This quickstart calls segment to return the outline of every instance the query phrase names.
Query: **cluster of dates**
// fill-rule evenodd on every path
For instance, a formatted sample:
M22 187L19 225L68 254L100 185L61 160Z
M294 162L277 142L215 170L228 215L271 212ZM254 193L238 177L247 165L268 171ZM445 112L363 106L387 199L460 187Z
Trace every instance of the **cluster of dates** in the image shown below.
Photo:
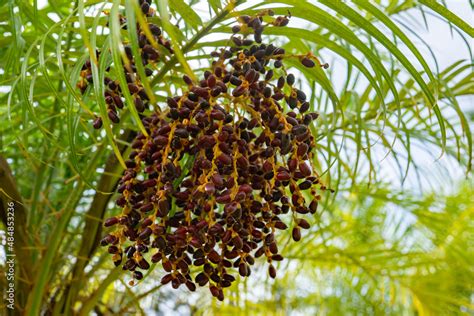
M154 70L163 57L161 47L167 50L170 55L174 53L171 47L171 42L163 37L160 27L152 23L148 23L148 28L152 38L146 36L146 31L142 29L141 25L137 22L137 34L140 54L146 77L153 75ZM142 84L142 79L138 73L136 63L138 61L133 55L131 45L124 45L124 49L128 60L123 69L127 84L127 88L133 100L135 108L139 113L143 113L149 106L149 98ZM124 107L125 100L119 80L114 80L105 75L104 82L105 87L104 96L107 107L107 115L111 122L116 124L120 122L118 111ZM83 66L80 75L80 80L77 85L83 94L89 85L93 83L93 79L91 65L91 61L87 60ZM144 18L155 16L155 10L150 5L152 0L140 0L139 2ZM94 120L93 124L94 128L99 129L103 126L103 118L97 115ZM127 21L125 17L120 16L120 24L123 29L127 29ZM96 59L98 60L100 56L100 52L96 51Z
M253 17L245 16L239 18L240 25L233 27L232 47L211 53L215 60L200 82L193 82L188 76L184 76L183 95L168 98L166 111L152 114L141 119L148 135L138 134L133 143L126 169L119 183L117 205L122 208L122 214L105 220L105 227L115 227L100 242L113 256L114 263L133 273L134 279L143 279L143 270L150 269L150 263L160 263L166 272L160 281L164 284L171 283L174 289L184 284L191 291L196 290L196 284L209 287L211 293L220 300L224 299L223 289L230 286L235 279L236 270L243 278L250 275L256 258L264 256L268 263L268 273L274 279L276 275L274 262L283 260L277 245L277 231L291 228L293 240L301 240L301 229L307 229L311 226L303 216L316 213L319 197L317 191L326 189L312 167L312 154L315 144L310 128L312 122L319 116L315 113L309 113L310 106L305 93L294 86L296 76L287 73L283 64L284 58L298 58L305 67L322 66L313 55L288 56L282 48L261 43L263 21L262 14ZM282 27L288 23L288 17L277 17L271 24ZM254 40L236 35L241 32L245 34L254 33Z

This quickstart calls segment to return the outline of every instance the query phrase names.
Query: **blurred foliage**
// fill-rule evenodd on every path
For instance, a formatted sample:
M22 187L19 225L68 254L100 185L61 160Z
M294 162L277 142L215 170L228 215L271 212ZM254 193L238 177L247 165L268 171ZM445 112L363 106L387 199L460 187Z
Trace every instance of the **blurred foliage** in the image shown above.
M225 306L213 307L213 313L244 314L254 314L349 315L357 314L382 315L440 315L466 313L472 309L471 293L474 285L473 278L473 225L472 218L474 210L473 189L472 184L466 184L454 196L440 197L433 194L420 199L385 188L374 188L370 189L359 187L351 193L341 194L345 201L329 204L319 218L319 227L307 233L299 244L284 248L288 260L282 263L284 275L271 282L263 278L252 281L252 286L239 288L242 298L236 293Z
M325 195L311 231L307 232L300 243L286 243L291 236L281 235L282 254L287 258L280 265L276 281L269 281L264 268L229 290L223 304L212 301L207 289L191 294L158 285L162 270L158 266L145 281L134 287L127 286L127 277L114 267L106 251L98 246L103 218L116 213L113 191L122 170L118 160L129 151L129 135L138 129L130 113L126 114L119 125L105 132L96 132L91 125L92 113L99 111L98 96L91 90L82 97L75 87L82 62L98 47L109 55L128 34L108 34L105 10L133 3L129 1L49 1L45 3L9 0L0 2L0 121L0 167L0 196L4 205L9 198L16 199L17 311L29 315L143 314L250 315L343 315L347 314L440 315L473 313L473 231L474 193L471 181L451 195L429 193L423 197L414 191L431 192L430 188L455 188L450 168L460 168L471 178L473 112L460 101L463 97L472 101L474 91L472 45L473 28L438 1L234 1L169 1L169 35L184 54L185 62L172 57L157 65L155 75L149 84L157 99L154 105L159 107L166 96L178 91L188 63L198 77L209 64L209 52L227 43L236 15L256 13L264 7L273 9L276 14L292 14L289 28L266 27L265 36L295 54L313 53L332 66L327 73L310 71L295 63L293 68L301 73L298 84L312 89L311 104L322 115L312 130L319 144L315 158L324 179L336 193ZM439 65L430 48L416 30L427 28L429 19L440 19L467 44L468 60L453 60L449 65ZM136 13L128 5L127 16ZM3 290L6 280L2 276L0 283ZM155 22L161 26L162 19L158 15ZM411 189L400 190L402 183ZM5 208L0 208L3 223ZM426 21L414 19L415 13ZM432 163L441 156L441 163Z

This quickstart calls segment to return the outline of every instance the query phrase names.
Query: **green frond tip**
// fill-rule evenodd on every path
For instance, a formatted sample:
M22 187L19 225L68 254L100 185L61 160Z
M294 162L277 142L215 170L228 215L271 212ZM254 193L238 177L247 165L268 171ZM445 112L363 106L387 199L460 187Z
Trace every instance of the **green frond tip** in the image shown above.
M158 9L160 16L162 20L162 24L163 28L170 38L173 45L172 45L176 58L183 68L185 73L194 81L196 82L197 78L188 63L181 48L174 29L172 29L168 10L168 0L160 0L158 3Z
M440 1L432 0L419 0L420 3L428 7L443 17L449 22L455 25L470 36L471 38L474 37L474 27L471 26L466 22L458 16L441 4L440 5Z

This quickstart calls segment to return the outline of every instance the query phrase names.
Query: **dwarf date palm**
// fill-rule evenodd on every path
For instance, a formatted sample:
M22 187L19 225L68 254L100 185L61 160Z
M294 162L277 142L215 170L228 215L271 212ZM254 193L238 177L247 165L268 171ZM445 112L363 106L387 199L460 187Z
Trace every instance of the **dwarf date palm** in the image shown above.
M473 192L471 179L462 184L449 175L454 167L472 179L472 140L474 83L471 47L473 28L440 1L246 1L242 0L216 1L57 1L9 1L1 4L0 117L0 187L2 226L6 228L8 202L15 203L15 311L4 306L6 313L61 315L182 313L200 314L418 314L423 315L466 314L473 311ZM466 45L467 58L440 65L430 47L415 30L427 28L431 19L444 22ZM7 287L6 277L1 278L2 289Z

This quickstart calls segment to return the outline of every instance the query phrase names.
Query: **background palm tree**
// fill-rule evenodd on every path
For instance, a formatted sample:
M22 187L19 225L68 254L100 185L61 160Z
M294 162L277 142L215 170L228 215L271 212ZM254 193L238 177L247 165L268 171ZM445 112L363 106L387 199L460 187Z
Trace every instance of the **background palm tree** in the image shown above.
M471 48L474 31L471 25L454 14L443 1L303 1L289 0L267 1L218 0L200 1L155 1L159 14L151 20L161 26L172 41L176 55L159 64L148 85L160 107L167 96L180 92L182 74L201 75L210 63L209 53L226 44L236 17L270 8L278 15L292 14L288 28L267 27L264 36L295 54L313 53L331 66L327 72L317 68L308 69L296 62L291 65L300 76L297 83L311 92L311 107L321 114L312 131L318 143L315 161L325 181L334 192L323 195L320 210L312 220L314 224L300 243L289 243L290 235L283 232L279 237L285 259L279 266L277 280L267 280L265 267L258 264L254 274L230 288L223 303L216 303L205 290L190 294L160 286L161 268L157 265L139 286L127 286L128 277L113 265L106 251L99 246L103 219L117 213L113 193L122 171L121 158L129 153L130 142L137 127L134 120L136 113L125 112L119 125L97 132L91 126L92 113L100 111L101 101L94 92L81 95L76 86L83 62L99 47L115 65L120 62L120 44L131 33L109 32L109 22L118 23L117 12L122 9L127 18L144 23L135 1L50 1L10 1L1 2L0 44L0 119L0 190L2 223L6 229L8 202L15 200L16 311L30 315L115 314L185 313L202 314L330 314L411 314L430 315L473 313L473 220L474 206L472 182L457 185L449 177L451 168L460 168L471 178L474 80ZM425 28L433 18L449 25L453 35L464 40L468 59L439 64L431 48L416 31ZM435 189L457 186L449 195L428 193L430 185ZM6 290L8 281L2 276L0 283ZM432 162L441 156L443 161L433 166ZM132 39L129 44L136 48L138 44Z

